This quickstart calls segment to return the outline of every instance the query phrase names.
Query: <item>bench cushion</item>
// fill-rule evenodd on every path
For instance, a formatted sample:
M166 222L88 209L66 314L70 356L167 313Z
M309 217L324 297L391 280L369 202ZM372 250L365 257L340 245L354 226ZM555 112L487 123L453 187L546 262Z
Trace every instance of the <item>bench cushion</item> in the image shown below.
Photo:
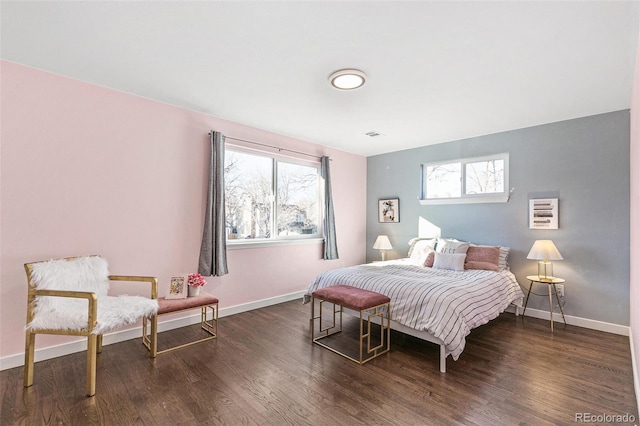
M339 285L322 288L314 291L312 295L317 298L351 309L360 311L366 309L390 302L390 298L382 294L367 290L345 285Z
M190 297L183 299L174 299L158 298L158 314L164 314L209 305L216 304L220 301L216 297L203 291L201 291L199 295L194 297Z

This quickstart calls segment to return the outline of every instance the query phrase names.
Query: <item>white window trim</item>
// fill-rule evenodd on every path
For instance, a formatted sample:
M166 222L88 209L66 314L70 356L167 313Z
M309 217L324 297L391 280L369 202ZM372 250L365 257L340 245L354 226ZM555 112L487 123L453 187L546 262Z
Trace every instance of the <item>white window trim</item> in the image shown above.
M508 202L510 198L509 179L509 153L498 154L480 157L467 158L463 158L437 162L425 163L421 165L420 190L420 195L418 200L421 205L469 204L472 203L503 203ZM504 160L504 191L500 193L480 194L465 194L466 188L466 164L499 159ZM456 163L461 163L461 197L435 198L428 199L422 197L425 195L426 185L424 181L425 177L425 168L431 166L436 166L444 164L452 164Z
M271 239L249 240L227 240L227 250L244 249L251 249L278 246L298 245L319 244L324 242L324 237L308 237L306 238L284 239Z
M273 246L281 246L301 244L311 244L324 242L324 235L322 213L322 205L324 201L324 194L320 190L319 205L319 213L320 217L318 225L318 233L313 235L287 236L276 236L271 238L226 240L227 249L242 249L259 248ZM251 155L260 156L274 160L272 169L274 186L277 175L277 161L318 168L319 184L321 186L320 167L320 162L284 155L269 152L238 145L227 144L227 150L245 153ZM276 226L277 221L276 196L272 193L273 212L274 220L272 223L272 228ZM275 235L273 228L272 235Z

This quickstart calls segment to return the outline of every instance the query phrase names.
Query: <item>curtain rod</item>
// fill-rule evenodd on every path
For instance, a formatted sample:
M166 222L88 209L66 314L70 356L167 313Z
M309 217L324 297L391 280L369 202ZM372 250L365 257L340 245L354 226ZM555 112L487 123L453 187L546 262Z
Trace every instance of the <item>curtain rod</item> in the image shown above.
M289 149L266 144L248 140L225 136L225 139L228 139L248 143L279 150L277 151L285 151L294 153L311 157L319 159L323 157L322 156L311 154ZM211 132L208 132L209 136L211 136Z

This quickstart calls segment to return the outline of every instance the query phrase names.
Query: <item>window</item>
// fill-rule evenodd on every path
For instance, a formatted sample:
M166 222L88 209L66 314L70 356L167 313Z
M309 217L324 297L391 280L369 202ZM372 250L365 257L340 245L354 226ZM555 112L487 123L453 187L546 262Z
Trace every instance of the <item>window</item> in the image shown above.
M508 172L509 156L507 152L493 156L478 158L459 159L452 161L422 164L422 183L421 204L472 203L504 202L508 201Z
M225 200L227 241L232 244L237 240L267 240L299 239L320 236L320 168L319 164L293 160L287 160L265 154L251 153L228 147L225 156Z

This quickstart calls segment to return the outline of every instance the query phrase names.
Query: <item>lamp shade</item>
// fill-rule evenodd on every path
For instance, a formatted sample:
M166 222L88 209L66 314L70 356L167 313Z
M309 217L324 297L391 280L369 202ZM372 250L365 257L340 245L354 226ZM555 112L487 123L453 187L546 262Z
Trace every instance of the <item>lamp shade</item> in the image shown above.
M526 259L539 260L563 260L562 256L554 244L552 240L536 240L533 245Z
M374 249L385 250L390 250L393 248L388 237L385 235L379 235L375 241L373 247Z

